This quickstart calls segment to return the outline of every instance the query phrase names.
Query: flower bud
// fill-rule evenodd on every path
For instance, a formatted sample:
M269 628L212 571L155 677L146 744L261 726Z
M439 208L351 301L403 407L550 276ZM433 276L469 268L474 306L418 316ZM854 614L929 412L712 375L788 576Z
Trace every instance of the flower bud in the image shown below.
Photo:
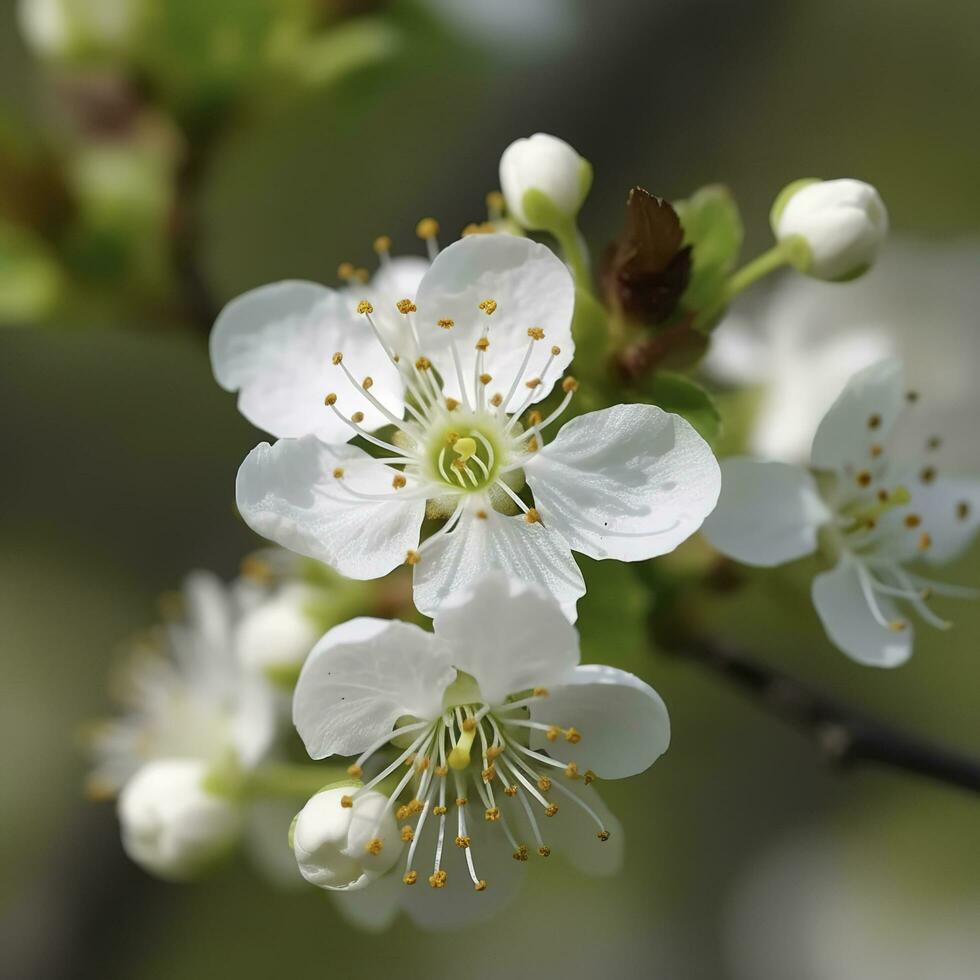
M843 281L859 277L872 265L888 231L888 217L886 208L875 188L864 182L852 179L827 180L801 180L788 185L777 198L771 213L771 223L776 239L789 247L790 260L795 267L814 278L832 281Z
M354 890L362 888L391 868L399 856L403 845L387 797L372 790L357 797L351 807L342 804L354 793L350 785L322 790L311 798L297 816L291 829L290 838L299 869L304 878L319 887L336 890Z
M163 878L177 880L192 878L229 850L238 837L242 820L241 809L235 801L209 793L203 786L208 767L203 761L194 759L162 759L145 764L124 786L118 801L118 813L121 824L123 848L131 859L148 871Z
M260 672L273 682L288 688L292 687L306 658L321 634L306 609L312 601L312 590L300 583L288 583L274 595L245 614L238 627L237 648L241 662L249 669Z
M551 135L539 133L531 137L514 141L502 154L499 169L500 182L510 215L527 229L552 230L559 224L575 218L583 203L592 183L592 167L569 144Z

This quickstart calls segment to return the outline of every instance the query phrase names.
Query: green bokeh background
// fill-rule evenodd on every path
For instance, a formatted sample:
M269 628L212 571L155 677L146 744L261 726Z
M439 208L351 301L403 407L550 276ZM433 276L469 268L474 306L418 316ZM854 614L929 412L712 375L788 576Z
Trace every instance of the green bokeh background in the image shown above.
M275 892L242 861L198 886L180 887L152 881L121 858L112 810L83 801L79 727L109 709L105 678L127 635L155 619L155 597L197 566L231 576L254 540L233 511L234 470L257 436L211 379L203 335L177 322L149 326L107 314L95 329L73 326L0 329L0 421L4 446L0 485L0 801L0 976L136 980L399 975L633 977L783 980L762 948L733 953L732 912L745 877L776 841L820 837L863 860L844 863L840 889L860 894L868 877L890 884L863 923L831 940L854 952L845 980L885 976L875 949L900 949L953 908L980 920L980 810L975 797L892 773L827 771L810 745L690 666L645 650L638 606L617 566L594 565L580 615L588 660L609 659L642 673L663 693L673 720L673 747L648 774L602 790L628 833L628 864L615 880L584 879L558 866L533 867L521 899L489 924L451 935L419 934L404 921L378 938L346 925L320 892ZM550 4L559 20L518 46L508 31L466 33L457 22L396 3L393 17L410 39L383 63L278 107L258 123L245 115L222 134L195 194L201 268L216 299L286 276L331 281L338 261L370 262L374 236L392 234L397 252L420 249L411 228L428 213L452 231L482 217L484 192L495 187L498 154L512 139L539 130L561 134L593 162L597 180L582 219L587 238L600 246L616 232L626 189L636 182L671 198L712 180L730 183L746 215L749 252L765 246L767 205L784 182L804 174L855 174L877 183L898 231L944 237L980 231L980 6L970 0L739 0L611 0ZM740 593L711 600L709 625L772 662L924 735L980 754L980 608L966 603L941 605L958 623L948 635L921 629L912 662L893 673L862 669L829 647L808 601L810 567L802 563L787 571L758 573ZM49 117L42 71L23 47L9 2L0 13L0 114L29 122ZM788 932L795 901L775 894L762 935ZM975 584L980 557L976 549L943 577ZM976 976L938 958L931 976L944 980ZM801 950L796 978L823 978Z

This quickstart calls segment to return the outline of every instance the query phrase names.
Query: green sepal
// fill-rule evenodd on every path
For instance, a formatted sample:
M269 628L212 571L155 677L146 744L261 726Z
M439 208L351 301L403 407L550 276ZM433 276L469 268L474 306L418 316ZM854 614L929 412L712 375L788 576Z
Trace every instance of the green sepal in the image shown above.
M712 443L720 436L722 427L721 415L712 398L705 389L688 377L670 371L658 371L644 386L644 395L654 404L669 412L679 415L687 420L707 442Z
M787 185L778 193L770 210L770 225L774 234L778 234L777 229L778 223L783 212L790 199L801 189L812 184L820 182L820 178L802 178L793 181Z

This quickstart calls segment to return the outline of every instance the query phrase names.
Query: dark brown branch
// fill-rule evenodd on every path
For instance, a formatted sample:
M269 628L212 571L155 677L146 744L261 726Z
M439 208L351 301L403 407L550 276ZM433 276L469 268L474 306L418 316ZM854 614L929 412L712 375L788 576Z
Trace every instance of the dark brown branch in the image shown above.
M816 743L827 759L840 767L876 764L980 793L980 760L906 733L849 706L834 697L818 691L807 684L759 661L726 644L706 638L686 638L670 648L672 653L708 669L722 678L734 688L753 699L766 711L798 729Z

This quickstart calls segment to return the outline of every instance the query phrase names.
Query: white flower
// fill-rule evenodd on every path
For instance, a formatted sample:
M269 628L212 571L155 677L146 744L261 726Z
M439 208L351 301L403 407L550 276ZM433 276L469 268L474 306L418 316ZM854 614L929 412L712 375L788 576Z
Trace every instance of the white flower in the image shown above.
M876 189L867 183L851 178L825 181L797 181L787 187L778 197L771 216L773 232L780 243L800 242L805 244L793 258L793 263L803 272L818 279L840 281L859 276L872 265L888 231L887 211Z
M390 814L402 825L394 849L403 851L395 871L383 880L365 868L364 876L344 875L358 887L370 886L359 910L370 919L372 895L377 899L376 917L391 915L390 891L396 883L432 886L403 889L405 911L428 926L446 926L490 908L513 892L520 879L515 873L532 854L548 857L554 849L592 873L610 873L618 862L613 822L589 784L596 778L623 778L646 770L669 744L669 718L658 693L632 674L602 665L579 665L578 635L547 592L495 573L454 595L436 615L433 634L405 622L361 618L333 629L319 642L303 670L294 696L294 722L312 758L357 754L349 774L365 782L332 800L331 806L355 808L368 796L376 818L370 833L358 832L365 851L376 856L392 849ZM381 808L374 793L383 791L387 799ZM375 756L394 747L380 762Z
M945 434L950 463L976 465L972 436L975 419L980 412L980 387L975 384L975 365L980 357L980 331L975 330L975 311L980 302L980 246L974 241L938 243L891 239L871 272L845 289L797 276L786 276L768 294L746 297L715 331L706 364L711 376L729 384L764 386L748 446L755 455L796 463L807 459L813 432L850 375L888 356L898 356L909 366L911 383L929 393L908 423L923 440L938 430Z
M706 443L685 420L648 405L618 406L572 419L547 446L544 433L563 413L578 386L571 377L561 382L564 398L546 417L532 407L548 395L572 357L573 282L564 265L544 246L515 236L474 234L441 252L412 295L380 308L366 298L354 307L349 295L306 284L279 284L248 294L225 308L211 339L215 374L224 387L239 388L241 409L252 421L278 436L302 436L256 447L243 463L237 481L238 508L252 529L301 554L319 559L351 579L378 578L405 561L415 566L415 603L430 615L446 597L490 568L503 568L520 579L542 582L572 615L585 586L571 550L599 559L642 560L669 552L697 529L718 498L718 466ZM388 455L378 458L339 441L356 435ZM420 545L420 527L425 516L446 522Z
M914 558L937 563L949 561L967 546L977 530L980 507L980 483L941 475L936 457L941 441L932 438L925 449L928 458L908 460L896 454L896 424L908 401L918 397L906 391L902 362L888 359L854 375L820 424L812 445L811 465L816 474L786 463L735 457L722 464L723 488L718 507L705 523L704 533L717 549L745 563L762 566L778 565L814 552L819 544L835 558L837 567L814 578L813 601L831 642L860 663L889 667L900 665L912 653L913 629L896 604L906 605L932 626L948 627L925 603L929 595L973 595L970 590L957 589L924 579L903 567Z
M242 812L238 803L206 790L207 764L197 759L157 759L145 765L126 783L119 797L118 809L124 849L131 859L150 872L167 879L182 880L196 876L230 850L238 838L242 824Z
M527 229L552 229L554 215L573 220L584 202L592 183L592 167L568 143L551 135L539 133L529 138L521 138L510 144L502 154L499 167L500 183L510 214ZM545 212L541 212L541 202L534 198L541 195L545 198Z

